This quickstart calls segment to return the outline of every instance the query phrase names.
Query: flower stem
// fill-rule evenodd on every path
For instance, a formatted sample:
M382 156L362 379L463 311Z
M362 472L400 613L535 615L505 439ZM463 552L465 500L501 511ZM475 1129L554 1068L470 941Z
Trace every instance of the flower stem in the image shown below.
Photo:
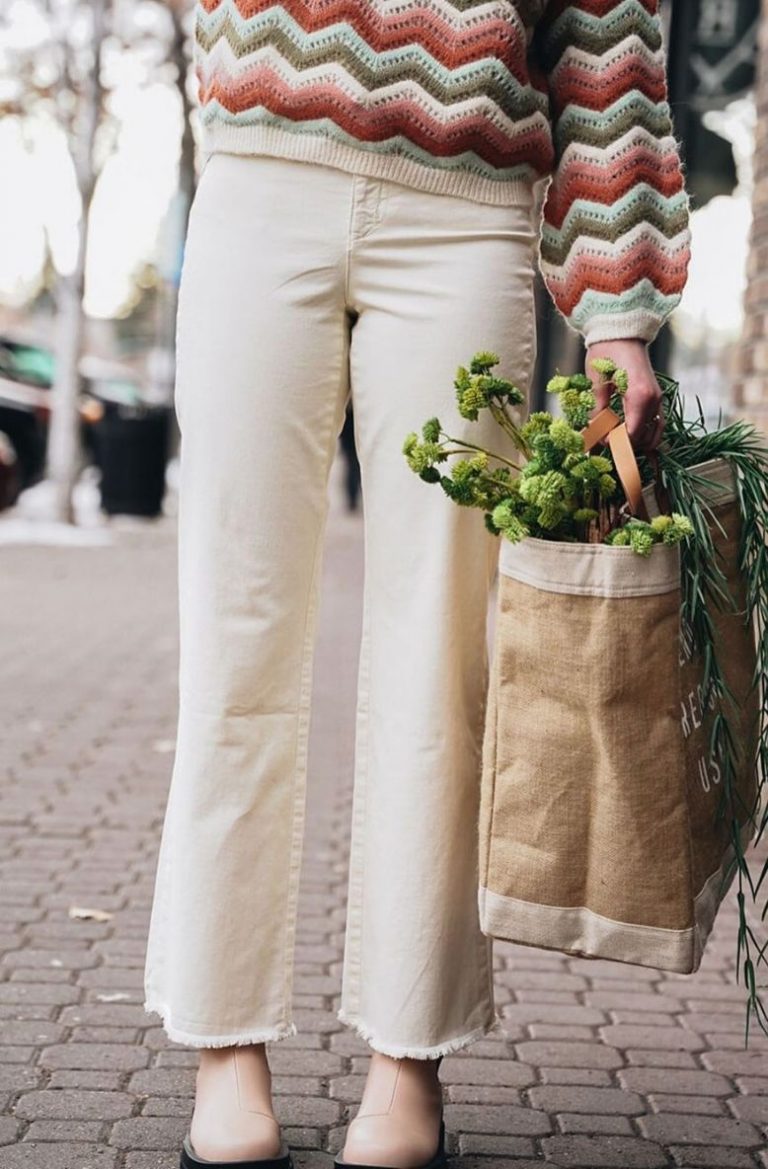
M451 442L464 444L454 450L445 452L449 454L469 453L473 451L483 453L501 462L518 471L521 470L520 465L479 445L473 444L467 440L459 440L446 434L445 439Z

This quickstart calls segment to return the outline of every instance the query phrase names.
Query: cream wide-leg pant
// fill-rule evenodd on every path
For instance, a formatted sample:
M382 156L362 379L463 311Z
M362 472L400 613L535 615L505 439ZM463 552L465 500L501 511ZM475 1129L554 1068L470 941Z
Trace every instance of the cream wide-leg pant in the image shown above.
M297 1033L291 1006L293 952L305 813L305 782L315 619L329 474L350 393L361 469L365 536L364 614L359 675L347 922L339 1018L387 1055L429 1058L461 1047L500 1025L493 995L491 942L479 930L477 899L477 826L481 748L488 670L486 614L499 548L477 509L461 508L410 470L401 449L406 434L437 414L447 432L510 454L511 447L489 415L468 423L457 413L453 378L479 348L500 354L499 372L527 390L535 349L533 196L523 183L515 206L497 206L419 190L312 162L221 153L206 163L192 207L183 265L177 326L176 411L181 432L179 506L180 701L176 752L158 863L145 970L146 1009L160 1014L169 1038L197 1048L274 1040Z

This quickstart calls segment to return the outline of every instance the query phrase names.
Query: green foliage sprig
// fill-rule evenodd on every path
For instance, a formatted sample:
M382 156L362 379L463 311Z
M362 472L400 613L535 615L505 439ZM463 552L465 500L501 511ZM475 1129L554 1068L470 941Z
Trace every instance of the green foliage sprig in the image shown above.
M748 1041L751 1018L768 1035L768 1008L762 994L768 987L768 936L764 927L768 916L768 860L753 873L743 837L743 825L753 833L753 844L758 844L768 831L768 686L768 447L752 425L739 419L723 427L721 414L716 428L708 432L700 401L692 419L686 416L684 400L675 381L657 373L662 392L666 434L658 452L658 476L672 506L683 510L694 526L694 537L681 548L682 592L681 619L691 641L691 650L703 663L703 708L711 707L710 750L722 773L718 815L726 825L733 850L733 863L723 880L735 880L739 921L736 952L737 972L747 990L745 1045ZM754 807L745 807L736 785L739 747L734 731L739 713L726 682L714 620L715 611L732 613L754 629L758 660L753 683L758 696L757 789ZM719 528L711 486L695 469L711 459L723 459L735 476L741 520L739 566L746 592L745 610L739 614L725 577L713 535ZM645 481L652 482L656 468L645 459L639 460Z
M428 483L439 483L446 495L459 505L482 508L488 530L515 543L525 537L574 542L605 542L628 546L641 555L649 555L655 543L674 544L686 538L693 531L683 515L675 514L668 523L656 524L634 519L625 526L624 496L609 455L586 453L582 433L596 404L592 381L585 374L555 375L546 388L558 399L562 416L556 418L549 412L533 412L523 424L518 423L510 409L522 403L525 397L513 383L490 372L500 359L494 352L479 351L467 366L459 366L454 383L459 414L467 420L476 421L483 410L489 411L522 458L519 462L447 433L436 416L423 424L421 435L411 431L402 446L410 468ZM606 358L594 362L597 372L609 376L619 399L626 391L627 375ZM464 456L447 468L440 469L452 455Z

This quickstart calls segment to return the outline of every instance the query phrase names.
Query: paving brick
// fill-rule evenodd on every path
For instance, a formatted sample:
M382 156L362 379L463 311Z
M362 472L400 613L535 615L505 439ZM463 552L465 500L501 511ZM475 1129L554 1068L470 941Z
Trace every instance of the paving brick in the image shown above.
M192 1114L193 1100L189 1097L159 1097L147 1099L141 1107L141 1114L148 1116L172 1116L190 1119Z
M768 1076L763 1077L759 1076L737 1076L735 1079L736 1086L740 1092L746 1095L768 1095Z
M31 1123L25 1135L25 1140L36 1142L88 1142L96 1144L103 1139L104 1126L101 1122L93 1121L65 1120L39 1120Z
M574 1042L570 1043L559 1043L552 1041L531 1041L517 1044L516 1049L519 1059L532 1065L545 1064L549 1066L570 1066L584 1068L618 1068L623 1065L624 1059L621 1052L617 1049L595 1043Z
M607 1135L593 1136L568 1134L545 1138L542 1143L547 1160L553 1160L566 1169L581 1167L585 1169L601 1169L606 1166L615 1169L660 1169L668 1164L666 1154L659 1146L648 1141L635 1138Z
M535 1082L536 1076L532 1068L524 1063L508 1058L502 1060L494 1059L478 1059L467 1056L445 1056L441 1064L440 1077L443 1083L460 1084L467 1083L498 1086L523 1087Z
M78 1089L104 1091L114 1091L119 1089L124 1075L119 1072L106 1072L102 1070L96 1071L84 1069L59 1069L50 1073L46 1086L51 1089Z
M103 1145L63 1142L50 1142L29 1141L6 1147L0 1149L0 1169L116 1169L118 1152Z
M726 1102L731 1113L737 1118L747 1120L759 1125L768 1126L768 1096L750 1096L748 1097L733 1097Z
M675 1165L692 1169L754 1169L755 1161L750 1153L737 1149L725 1149L715 1146L681 1146L671 1148L671 1152L674 1158Z
M32 1091L23 1094L16 1105L16 1116L27 1119L38 1119L47 1118L67 1120L76 1119L114 1120L131 1115L132 1097L126 1093L105 1091L65 1090Z
M321 1097L293 1096L283 1095L275 1099L275 1112L282 1124L289 1126L299 1126L326 1127L337 1122L341 1116L341 1108L339 1102Z
M645 1105L641 1097L637 1094L612 1088L569 1087L537 1086L529 1090L528 1097L534 1107L550 1113L563 1113L578 1112L600 1114L615 1114L636 1115L645 1112Z
M761 1143L761 1133L749 1122L722 1117L694 1116L678 1114L644 1116L637 1121L642 1131L651 1139L668 1145L695 1144L720 1145L734 1147L758 1147Z
M704 1040L699 1036L680 1027L674 1026L661 1027L616 1025L610 1025L599 1028L602 1040L611 1046L630 1049L651 1049L655 1051L697 1051L706 1046Z
M460 1136L458 1144L463 1164L465 1155L493 1156L507 1158L531 1157L535 1155L535 1149L533 1141L522 1137L502 1136L478 1133L467 1133Z
M466 1132L485 1133L495 1133L504 1132L514 1135L536 1136L550 1132L552 1127L551 1121L545 1113L527 1108L487 1105L463 1105L447 1104L445 1108L445 1126Z
M714 1097L666 1094L650 1094L648 1099L654 1111L660 1112L683 1113L720 1116L725 1114L723 1100Z
M117 1121L111 1131L110 1144L125 1149L165 1149L172 1145L180 1146L187 1128L186 1120L179 1118L158 1118L141 1116Z
M506 1104L519 1105L523 1103L520 1092L515 1089L502 1086L498 1087L469 1084L449 1085L445 1090L447 1100L452 1103L461 1104Z
M584 1134L591 1135L604 1134L633 1136L633 1129L630 1121L626 1116L616 1115L600 1115L584 1113L566 1113L556 1115L556 1122L560 1131L569 1134Z
M44 1048L40 1055L40 1062L45 1066L53 1068L74 1068L130 1071L145 1067L149 1060L149 1052L144 1048L136 1046L110 1045L80 1043L56 1045Z
M715 1097L726 1097L732 1094L732 1087L728 1079L721 1075L702 1070L682 1071L663 1069L633 1067L621 1070L618 1074L619 1081L625 1089L643 1094L656 1093L663 1093L689 1095L703 1095Z
M17 1139L20 1126L17 1120L10 1116L0 1116L0 1146L11 1144Z
M539 1074L541 1081L545 1084L582 1085L593 1087L610 1087L612 1083L611 1073L603 1070L572 1067L540 1067Z
M662 1050L647 1048L633 1049L629 1048L624 1051L625 1060L630 1064L641 1067L653 1067L673 1069L693 1069L697 1067L697 1062L693 1055L686 1051L674 1050Z
M740 1074L764 1076L768 1063L764 1054L751 1051L733 1051L720 1049L701 1053L701 1062L708 1069L728 1075Z

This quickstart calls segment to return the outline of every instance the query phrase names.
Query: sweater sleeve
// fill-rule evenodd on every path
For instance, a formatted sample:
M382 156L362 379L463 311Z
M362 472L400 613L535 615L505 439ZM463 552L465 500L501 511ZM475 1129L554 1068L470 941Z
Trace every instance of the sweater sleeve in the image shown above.
M690 250L689 203L667 95L666 65L657 0L550 0L536 31L534 50L548 83L556 162L544 201L540 243L540 270L556 306L587 343L635 337L650 342L679 301L686 281Z

